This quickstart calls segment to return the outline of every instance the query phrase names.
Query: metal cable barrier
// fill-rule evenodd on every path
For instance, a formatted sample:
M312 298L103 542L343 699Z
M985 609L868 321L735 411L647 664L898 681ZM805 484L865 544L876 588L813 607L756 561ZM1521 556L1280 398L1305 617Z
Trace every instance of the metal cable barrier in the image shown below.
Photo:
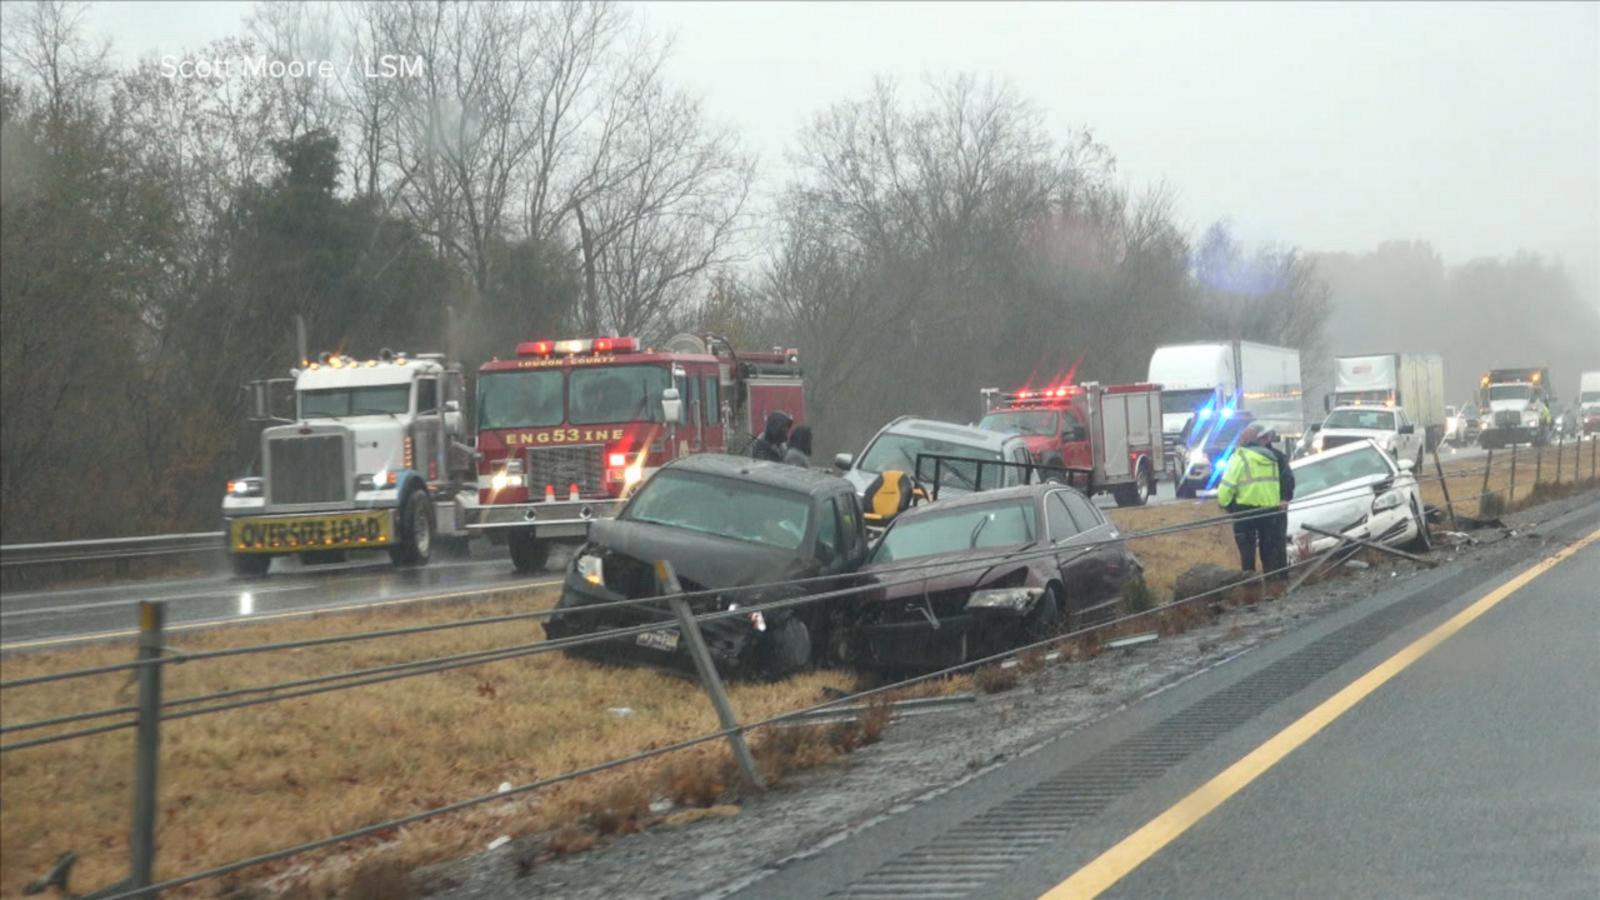
M3 734L54 728L99 719L117 720L0 745L2 754L128 729L137 730L130 877L91 896L99 898L153 896L158 892L286 858L720 740L727 740L750 785L762 786L744 738L749 733L975 669L1154 616L1235 590L1242 582L1233 582L1195 595L1095 623L954 665L743 724L735 720L701 633L703 623L799 607L930 580L917 562L877 570L872 581L806 593L813 585L842 578L834 575L719 590L682 591L669 563L657 563L658 595L578 606L586 612L629 607L669 607L674 618L560 638L534 641L169 699L162 695L162 670L170 665L515 622L544 620L568 611L552 609L191 653L174 652L164 645L164 603L141 603L137 659L126 663L91 667L0 682L0 691L127 671L138 685L138 703L0 726ZM675 627L685 638L703 686L717 710L722 727L692 738L319 839L158 882L153 881L161 724L171 721L586 646ZM1257 513L1227 514L1070 545L1066 551L1078 556L1102 547L1231 524L1279 512L1267 509ZM1334 547L1255 578L1302 571L1290 590L1335 559L1361 549L1364 542L1325 532L1336 540ZM941 577L1064 552L1060 547L986 554L940 570ZM1372 484L1324 493L1296 506L1297 511L1346 502L1353 497L1378 493ZM1485 486L1497 468L1492 452L1483 466L1415 478L1420 483L1482 476ZM692 613L688 601L718 596L753 599L734 608ZM1581 478L1574 463L1571 477Z

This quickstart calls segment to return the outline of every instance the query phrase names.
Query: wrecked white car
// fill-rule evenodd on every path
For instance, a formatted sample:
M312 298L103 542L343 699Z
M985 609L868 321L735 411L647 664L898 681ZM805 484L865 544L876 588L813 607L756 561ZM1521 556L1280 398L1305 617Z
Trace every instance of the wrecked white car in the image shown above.
M1337 539L1308 531L1307 526L1353 538L1424 551L1431 546L1419 484L1413 472L1413 459L1396 459L1371 440L1363 438L1292 462L1297 487L1286 517L1290 562L1333 549Z

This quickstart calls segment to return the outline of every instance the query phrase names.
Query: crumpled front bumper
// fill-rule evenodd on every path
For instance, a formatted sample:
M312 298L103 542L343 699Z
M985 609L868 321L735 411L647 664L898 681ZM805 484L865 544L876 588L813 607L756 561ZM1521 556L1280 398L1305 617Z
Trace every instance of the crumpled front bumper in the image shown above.
M586 606L627 600L623 594L590 583L569 569L554 615L543 626L548 639L575 637L613 629L649 625L661 626L649 632L622 636L579 645L567 652L604 661L632 662L682 673L695 672L687 641L679 633L676 616L664 600L586 612ZM715 665L721 674L744 669L751 663L752 649L760 634L746 616L730 616L700 623L700 630Z

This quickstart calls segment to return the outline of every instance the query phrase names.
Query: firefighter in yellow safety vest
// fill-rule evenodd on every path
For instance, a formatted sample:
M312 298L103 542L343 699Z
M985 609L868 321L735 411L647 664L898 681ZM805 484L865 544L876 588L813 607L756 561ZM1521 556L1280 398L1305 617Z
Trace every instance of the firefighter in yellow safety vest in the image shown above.
M1273 431L1253 424L1245 428L1224 472L1217 497L1219 505L1234 515L1233 529L1243 572L1254 572L1258 549L1263 573L1280 580L1287 578L1287 508L1294 491L1293 475L1285 455L1272 446Z

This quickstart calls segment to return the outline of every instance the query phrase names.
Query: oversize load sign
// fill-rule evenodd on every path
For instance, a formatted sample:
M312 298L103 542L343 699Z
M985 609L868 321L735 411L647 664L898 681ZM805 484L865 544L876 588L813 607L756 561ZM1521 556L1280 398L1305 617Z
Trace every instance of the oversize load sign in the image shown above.
M235 519L230 525L230 548L235 551L282 551L288 549L346 549L388 544L392 542L391 511L385 510L375 512L318 516Z

